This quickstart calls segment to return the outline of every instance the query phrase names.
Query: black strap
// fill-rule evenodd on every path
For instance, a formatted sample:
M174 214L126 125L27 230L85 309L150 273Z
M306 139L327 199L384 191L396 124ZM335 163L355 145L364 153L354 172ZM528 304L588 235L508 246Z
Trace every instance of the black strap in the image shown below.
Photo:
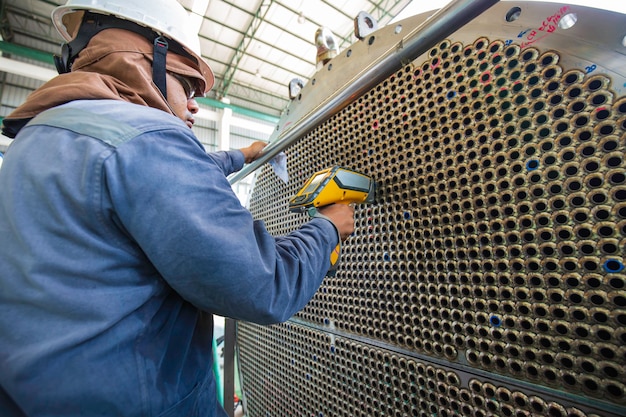
M166 57L168 49L168 43L166 39L160 36L154 40L154 46L152 70L152 75L153 81L159 89L165 99L167 99L166 78Z
M80 30L74 39L70 42L62 45L62 53L61 57L55 55L54 59L57 70L60 74L70 72L73 62L81 50L85 48L92 37L102 30L106 29L108 26L100 20L106 15L97 15L90 13L86 13L81 24Z

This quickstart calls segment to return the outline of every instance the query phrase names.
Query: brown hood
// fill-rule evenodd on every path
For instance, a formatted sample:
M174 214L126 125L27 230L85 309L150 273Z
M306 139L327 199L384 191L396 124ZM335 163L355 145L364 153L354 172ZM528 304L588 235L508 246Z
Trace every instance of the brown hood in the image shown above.
M72 72L57 76L29 95L25 102L4 119L3 133L12 138L31 119L45 110L78 99L108 99L121 100L160 109L173 115L172 110L152 80L152 55L153 45L145 38L135 33L119 29L107 29L94 36L85 49L81 51L72 68ZM170 52L167 54L166 67L168 71L197 79L203 90L206 84L197 64L187 58Z

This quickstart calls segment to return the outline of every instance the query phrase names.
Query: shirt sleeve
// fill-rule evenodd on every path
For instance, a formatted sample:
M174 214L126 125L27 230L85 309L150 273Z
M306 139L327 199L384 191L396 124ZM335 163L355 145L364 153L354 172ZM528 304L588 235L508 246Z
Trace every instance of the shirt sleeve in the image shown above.
M209 153L208 155L217 165L223 172L224 176L228 176L233 173L241 170L244 164L245 160L243 153L239 150L233 150L229 151L221 151Z
M330 254L338 242L336 228L326 219L313 219L294 232L282 237L271 237L261 221L254 221L250 213L239 202L224 174L229 170L227 162L218 163L214 156L208 156L198 143L171 130L142 135L120 146L105 161L103 175L111 208L111 217L116 217L121 229L134 240L165 281L184 298L202 310L225 316L265 324L285 321L306 305L317 290L328 269Z

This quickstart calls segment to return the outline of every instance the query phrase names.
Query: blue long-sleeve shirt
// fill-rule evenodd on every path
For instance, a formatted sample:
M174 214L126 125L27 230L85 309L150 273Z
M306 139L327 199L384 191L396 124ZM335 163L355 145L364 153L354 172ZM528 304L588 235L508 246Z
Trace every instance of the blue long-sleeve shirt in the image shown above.
M217 401L211 366L212 313L263 324L284 321L304 306L316 291L329 267L329 255L339 239L332 223L315 218L290 235L275 238L241 206L225 176L244 166L241 151L220 152L208 155L185 123L161 111L120 101L95 100L74 102L43 112L23 128L6 153L0 173L0 416L30 416L225 416Z

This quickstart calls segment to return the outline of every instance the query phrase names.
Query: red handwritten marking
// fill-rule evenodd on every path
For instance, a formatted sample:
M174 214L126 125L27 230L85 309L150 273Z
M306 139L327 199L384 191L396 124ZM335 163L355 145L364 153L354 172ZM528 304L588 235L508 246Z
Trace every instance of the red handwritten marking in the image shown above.
M547 34L544 35L535 39L534 35L526 38L530 40L527 42L522 42L521 44L521 48L523 49L532 44L548 36ZM532 33L536 34L535 30L531 31L531 35Z
M547 17L543 20L541 25L536 29L530 30L526 36L526 40L521 43L521 48L523 49L530 45L539 41L555 31L557 27L559 21L566 12L570 11L570 6L562 6L557 12L552 15Z

